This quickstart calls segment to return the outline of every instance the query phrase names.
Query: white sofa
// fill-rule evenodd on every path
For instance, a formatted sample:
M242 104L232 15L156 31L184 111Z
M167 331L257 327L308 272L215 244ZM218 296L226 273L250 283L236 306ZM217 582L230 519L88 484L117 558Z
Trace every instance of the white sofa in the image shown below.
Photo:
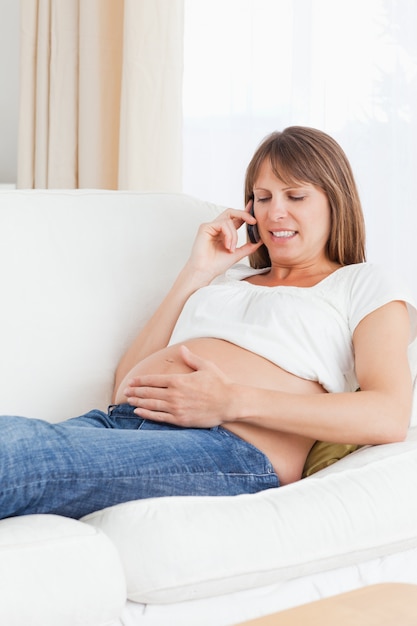
M0 520L0 624L11 626L225 626L364 585L384 581L417 582L417 407L415 403L407 442L360 449L339 462L295 484L254 495L221 498L185 497L155 499L122 504L91 515L78 521L47 514ZM17 414L57 421L109 403L115 367L122 352L160 300L185 259L199 223L212 218L220 208L183 195L98 191L1 191L0 196L0 265L1 269L0 346L0 415ZM417 372L417 347L410 346L413 380Z

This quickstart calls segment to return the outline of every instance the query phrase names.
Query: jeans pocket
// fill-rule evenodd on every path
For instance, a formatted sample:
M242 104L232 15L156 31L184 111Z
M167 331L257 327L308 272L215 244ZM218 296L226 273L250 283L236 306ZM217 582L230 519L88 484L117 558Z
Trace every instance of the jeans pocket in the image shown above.
M261 475L275 475L278 482L277 486L279 486L279 479L270 460L264 452L251 443L243 439L234 433L228 430L223 427L219 427L219 433L230 440L233 444L236 452L238 454L242 464L247 465L247 468L252 470L252 472Z

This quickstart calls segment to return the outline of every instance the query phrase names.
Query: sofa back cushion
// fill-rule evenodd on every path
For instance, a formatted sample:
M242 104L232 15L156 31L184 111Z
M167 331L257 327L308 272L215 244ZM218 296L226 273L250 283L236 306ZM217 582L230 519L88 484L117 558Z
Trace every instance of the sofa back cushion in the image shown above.
M222 208L181 194L138 193L114 191L22 191L0 191L0 286L2 297L0 312L0 414L17 414L57 421L80 414L94 407L105 409L110 402L115 368L122 353L161 300L187 257L198 225L213 218Z

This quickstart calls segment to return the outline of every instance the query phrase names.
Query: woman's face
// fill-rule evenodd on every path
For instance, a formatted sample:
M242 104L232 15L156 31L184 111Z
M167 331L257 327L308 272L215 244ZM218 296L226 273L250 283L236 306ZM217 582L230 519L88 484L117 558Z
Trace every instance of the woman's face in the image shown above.
M287 184L276 177L272 170L269 160L265 159L261 167L253 188L254 198L254 210L260 236L263 242L267 247L272 264L298 266L310 265L312 263L327 260L326 247L329 238L331 223L331 211L326 193L320 188L309 183Z

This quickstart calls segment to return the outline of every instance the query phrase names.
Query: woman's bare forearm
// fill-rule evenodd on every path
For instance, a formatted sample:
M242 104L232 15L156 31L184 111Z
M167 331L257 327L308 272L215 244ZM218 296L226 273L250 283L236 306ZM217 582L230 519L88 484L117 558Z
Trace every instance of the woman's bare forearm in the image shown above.
M406 374L402 389L387 391L368 391L306 395L299 395L240 386L236 388L233 394L235 402L231 408L232 422L247 423L278 431L300 435L329 442L365 444L381 444L403 440L406 435L411 411L411 385Z

